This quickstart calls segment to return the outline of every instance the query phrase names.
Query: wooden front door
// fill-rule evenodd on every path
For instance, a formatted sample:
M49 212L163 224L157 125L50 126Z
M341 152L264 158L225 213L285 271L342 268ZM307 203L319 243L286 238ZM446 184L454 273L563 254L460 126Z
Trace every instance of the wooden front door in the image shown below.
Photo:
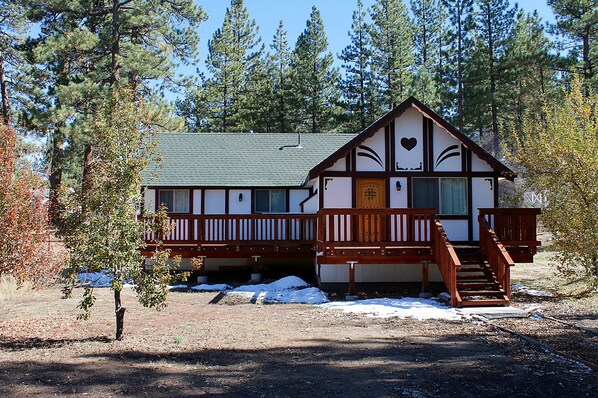
M356 180L356 207L360 209L377 209L386 207L386 179L380 179L364 178ZM380 215L367 214L358 215L357 226L357 231L359 242L381 242L384 238L383 221Z

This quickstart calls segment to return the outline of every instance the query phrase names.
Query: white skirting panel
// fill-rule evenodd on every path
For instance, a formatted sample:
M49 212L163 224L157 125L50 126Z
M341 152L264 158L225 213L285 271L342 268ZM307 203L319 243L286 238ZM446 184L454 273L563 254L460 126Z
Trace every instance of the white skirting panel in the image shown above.
M358 283L362 282L367 283L402 282L421 282L422 271L421 264L355 264L355 281ZM349 280L349 264L322 264L320 267L320 283L347 283ZM442 277L436 265L432 263L429 267L429 278L431 282L442 282Z

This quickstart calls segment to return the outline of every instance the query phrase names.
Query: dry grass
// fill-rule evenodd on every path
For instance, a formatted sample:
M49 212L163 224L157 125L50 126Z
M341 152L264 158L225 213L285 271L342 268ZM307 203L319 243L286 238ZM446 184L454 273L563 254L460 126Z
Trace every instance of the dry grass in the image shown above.
M2 275L4 276L0 276L0 302L3 302L11 298L23 295L32 290L32 285L30 282L26 282L19 288L14 277L6 275Z

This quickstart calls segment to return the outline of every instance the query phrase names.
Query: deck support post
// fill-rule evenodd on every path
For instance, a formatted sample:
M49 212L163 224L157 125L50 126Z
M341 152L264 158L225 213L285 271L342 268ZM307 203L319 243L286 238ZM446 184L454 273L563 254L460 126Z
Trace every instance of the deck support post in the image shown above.
M429 265L430 261L426 260L422 260L421 262L422 268L422 291L419 296L422 298L429 298L433 295L429 292Z
M257 255L253 255L252 257L254 261L254 262L251 275L251 281L254 282L261 282L262 276L260 272L259 260L261 256Z
M347 264L349 264L349 290L348 294L346 298L348 300L355 300L357 299L355 286L355 266L358 262L359 261L352 260L351 261L347 261Z

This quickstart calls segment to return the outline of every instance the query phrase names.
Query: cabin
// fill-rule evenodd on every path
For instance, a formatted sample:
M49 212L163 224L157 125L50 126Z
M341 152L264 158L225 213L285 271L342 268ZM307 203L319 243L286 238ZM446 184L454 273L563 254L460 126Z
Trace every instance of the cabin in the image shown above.
M322 289L347 289L354 294L356 284L422 282L425 291L430 281L444 282L453 306L490 305L508 305L510 301L510 268L516 262L532 262L537 247L536 224L537 209L498 208L499 181L515 179L515 173L418 100L412 96L358 134L261 134L245 133L161 134L156 138L163 165L150 167L145 177L144 207L152 212L160 203L167 206L174 231L163 238L164 245L183 258L203 257L207 271L217 271L228 267L251 266L257 274L264 264L301 264L314 272ZM154 235L146 229L144 254L150 256Z

